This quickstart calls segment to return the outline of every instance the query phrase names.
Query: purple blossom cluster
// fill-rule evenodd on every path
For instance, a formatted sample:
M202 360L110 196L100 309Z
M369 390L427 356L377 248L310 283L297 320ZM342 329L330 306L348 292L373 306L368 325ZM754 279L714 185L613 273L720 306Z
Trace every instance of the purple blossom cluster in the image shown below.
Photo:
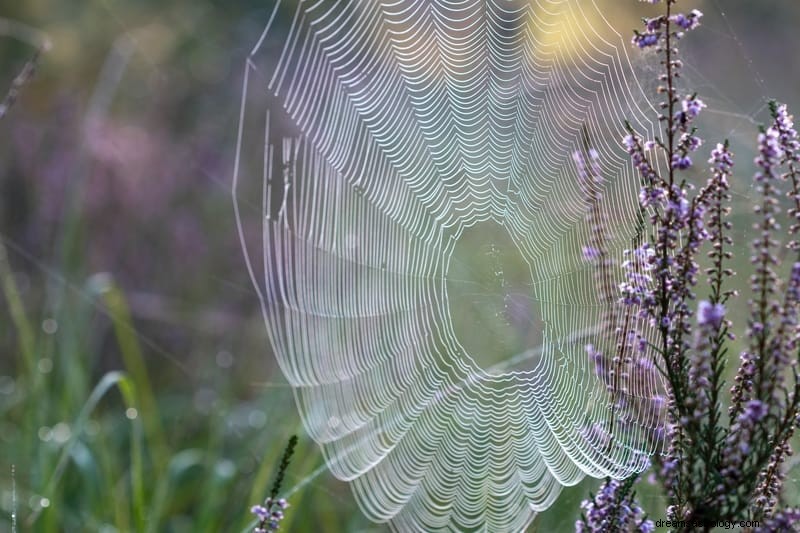
M643 32L635 31L632 43L640 48L657 47L663 44L663 38L666 32L672 31L672 36L677 39L683 38L684 32L696 29L700 24L700 20L703 15L699 10L695 9L687 14L681 13L664 15L657 17L645 20L645 27ZM649 3L659 3L661 0L643 0ZM668 0L669 5L675 2L672 0Z
M789 508L775 514L772 518L768 519L764 524L755 529L754 533L771 533L792 531L796 524L800 523L800 509L796 508Z
M725 309L723 305L719 303L713 304L707 301L701 301L698 305L698 313L697 320L698 326L710 329L706 332L706 336L710 336L720 328L725 316ZM703 336L701 332L701 337Z
M655 531L655 524L648 519L640 506L635 500L631 481L624 482L608 479L594 497L583 502L581 506L583 512L581 520L576 521L575 533L609 533L613 532L624 533L649 533Z
M756 269L750 280L753 297L749 300L748 349L742 353L732 392L732 403L729 411L731 422L725 453L728 482L726 488L743 486L752 491L753 499L749 504L751 512L760 516L768 516L776 509L784 475L782 464L791 452L789 443L800 417L800 379L797 368L798 307L800 303L800 263L795 260L787 280L781 279L777 272L782 263L778 253L781 245L775 235L781 226L777 221L782 212L778 199L781 185L786 181L791 181L794 195L797 135L786 107L772 104L773 124L759 135L756 182L762 200L756 208L758 234L752 245L751 261ZM734 442L746 438L753 445L745 450ZM795 241L791 240L786 247L796 249Z
M800 141L792 119L785 105L774 105L772 110L775 117L775 122L774 126L779 135L780 145L783 151L787 169L782 178L790 183L790 189L787 195L790 199L792 206L787 213L792 223L789 229L789 235L796 235L800 229L800 182ZM789 243L789 247L794 250L800 249L796 240L792 239Z
M281 522L285 516L283 512L289 505L286 500L282 498L275 500L271 497L266 499L263 505L256 505L251 508L251 512L258 519L259 523L254 529L254 533L270 533L278 530Z
M663 396L652 398L648 395L651 384L658 382L657 370L653 364L646 340L636 327L641 317L635 314L633 305L624 306L619 304L619 290L623 291L627 300L634 302L654 301L651 290L652 251L646 247L627 253L626 262L629 266L626 279L622 284L615 283L612 272L614 264L608 251L607 217L602 204L602 186L604 182L599 163L599 155L594 149L587 149L573 154L581 189L588 204L589 243L582 248L583 259L593 264L604 312L602 319L604 335L597 339L597 344L586 345L587 356L611 397L614 411L607 428L591 427L586 429L585 436L591 442L605 446L614 436L629 430L632 422L646 420L658 433L664 405Z
M700 19L703 15L699 10L695 9L688 14L684 14L680 13L672 16L671 21L676 25L686 31L695 29L700 23Z
M788 444L800 420L800 374L798 370L800 318L800 246L794 238L800 230L800 140L787 106L771 104L772 123L758 136L755 183L761 199L756 207L756 239L752 242L749 318L745 333L747 348L741 355L728 403L723 400L727 342L734 338L729 310L736 291L725 288L726 280L735 274L726 264L731 259L730 184L735 162L727 142L717 144L710 153L708 181L701 187L693 185L684 171L694 167L693 155L704 145L694 123L706 106L696 93L680 94L676 81L682 66L676 45L686 32L698 27L703 14L695 9L686 14L672 12L677 0L666 0L663 15L644 20L644 27L633 35L633 44L640 48L653 48L663 57L658 93L663 95L661 120L664 138L644 139L628 125L628 135L621 141L641 179L640 206L652 231L652 238L625 253L615 304L629 310L625 315L643 318L656 332L657 366L668 386L659 403L667 405L666 454L655 458L657 476L668 497L667 518L704 524L732 518L763 521L759 531L787 531L800 524L800 510L779 507L787 457L793 452ZM618 328L621 340L612 356L599 347L587 346L587 352L612 395L625 391L626 382L615 377L639 374L647 342L635 326ZM583 502L584 518L576 524L576 531L629 531L635 521L622 524L613 521L636 515L633 506L617 493L626 482L607 481L598 495ZM705 271L709 295L698 301L700 257L704 249L710 264ZM594 236L583 252L587 261L606 256L602 240ZM782 242L780 218L789 215L788 242ZM786 278L780 275L787 247L793 254ZM603 235L606 231L596 217L591 217L592 235ZM791 208L783 211L780 200L787 183ZM586 196L593 210L601 212L594 197ZM667 161L664 173L654 160ZM598 279L608 280L608 266ZM723 407L729 403L726 421Z
M656 299L653 289L653 278L651 273L655 265L655 251L647 242L638 248L624 251L625 260L622 264L625 274L625 281L619 284L619 290L622 302L626 305L633 306L643 310L652 309L656 304Z

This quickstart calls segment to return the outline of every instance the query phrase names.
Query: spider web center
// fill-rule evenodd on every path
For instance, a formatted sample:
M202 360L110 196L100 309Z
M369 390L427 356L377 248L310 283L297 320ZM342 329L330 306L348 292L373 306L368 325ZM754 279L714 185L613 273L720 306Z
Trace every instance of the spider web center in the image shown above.
M450 256L446 279L446 289L450 316L456 338L475 364L488 373L498 373L497 368L521 353L540 346L542 335L538 307L532 295L533 284L529 267L505 227L493 221L483 221L462 231Z

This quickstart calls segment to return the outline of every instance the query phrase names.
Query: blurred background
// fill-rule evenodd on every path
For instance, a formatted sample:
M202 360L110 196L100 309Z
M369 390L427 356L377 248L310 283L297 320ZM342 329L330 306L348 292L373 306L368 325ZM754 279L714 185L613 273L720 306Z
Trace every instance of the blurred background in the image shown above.
M272 358L257 299L242 260L230 195L244 62L273 10L270 0L30 0L0 3L0 98L46 39L51 46L40 55L36 71L0 124L0 269L4 297L0 304L0 529L55 531L216 531L238 531L250 524L249 507L266 496L287 439L296 432L301 440L283 485L292 505L283 526L290 531L386 531L363 519L348 488L325 471L319 449L304 435L291 392ZM735 203L744 209L749 203L754 138L770 97L800 108L800 4L792 0L683 0L682 7L704 10L704 27L685 41L686 81L710 106L702 124L707 141L729 137L739 158ZM532 531L572 531L580 501L597 482L591 480L565 491L556 505L536 519ZM658 8L632 0L601 1L610 22L624 36ZM663 517L658 493L644 481L640 493L654 518ZM735 218L737 245L748 242L749 221L744 214ZM746 288L746 250L737 253L742 288ZM791 471L789 485L796 497L799 473ZM631 48L634 62L647 62ZM267 43L277 51L284 43ZM286 12L275 23L286 24Z

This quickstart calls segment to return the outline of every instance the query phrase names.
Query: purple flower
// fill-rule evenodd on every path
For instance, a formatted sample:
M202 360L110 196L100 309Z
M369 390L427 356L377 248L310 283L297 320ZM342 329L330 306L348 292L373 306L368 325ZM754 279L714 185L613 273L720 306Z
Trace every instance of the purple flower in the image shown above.
M705 107L707 107L705 103L701 100L696 97L696 95L692 95L686 97L682 102L682 109L688 119L692 119L696 118Z
M646 313L655 303L655 298L652 287L653 278L650 273L653 269L653 261L656 252L646 243L642 246L633 250L625 250L626 259L622 264L625 274L626 280L619 285L619 289L622 295L621 300L624 305L640 307L642 312Z
M623 145L629 153L635 149L637 145L637 140L635 136L630 134L623 137L622 142Z
M753 423L761 421L768 413L768 408L762 401L753 399L747 402L743 415L747 418L749 422Z
M265 500L264 505L256 505L251 508L251 513L255 515L259 523L254 529L254 533L273 533L279 529L280 523L284 517L283 511L288 507L287 501L283 498L275 500L271 497Z
M573 157L579 177L581 185L584 186L590 183L600 184L603 182L602 173L600 166L600 157L598 152L591 148L588 152L589 161L588 165L583 153L579 151L573 152Z
M704 300L698 303L697 320L698 325L703 326L709 325L715 330L719 329L725 316L725 308L721 303L713 304Z
M726 176L730 174L734 165L733 155L724 143L718 143L711 153L711 157L708 161L712 166L712 170L726 175Z
M645 27L648 32L655 32L661 29L662 25L664 24L665 18L662 16L649 19L645 20Z
M672 168L680 170L685 170L691 167L692 163L691 158L687 155L683 155L676 153L672 159Z
M267 519L269 515L269 510L265 507L260 505L256 505L251 508L251 513L255 515L261 522Z
M592 261L600 257L601 254L599 250L591 246L584 246L582 250L583 255L584 259L588 261Z
M646 518L642 508L634 499L634 495L629 486L624 485L617 480L607 479L598 493L591 499L584 500L580 505L583 512L582 519L577 521L575 525L575 532L597 533L610 531L621 532L635 532L648 533L654 531L654 523Z
M687 31L692 30L699 26L703 14L699 10L695 9L688 14L679 13L671 16L670 21Z
M638 531L640 533L651 533L655 531L655 525L653 521L648 519L643 521L639 524Z
M684 133L681 137L679 141L679 145L687 151L692 152L697 150L702 144L702 139L694 135L688 133Z
M772 533L782 531L793 531L796 526L800 523L800 509L794 508L789 508L777 513L771 518L763 522L761 526L755 529L755 533Z
M592 344L588 344L585 346L585 350L590 360L596 364L596 370L597 374L602 376L604 373L603 364L603 354L598 350Z
M774 168L779 164L779 160L783 155L783 150L780 141L780 135L777 129L771 127L759 135L758 139L759 147L759 155L755 160L756 165L763 170L756 175L756 181L760 182L768 178L769 173L774 172Z
M654 46L658 44L661 36L661 32L646 33L642 33L636 32L632 39L632 43L642 49L649 47Z

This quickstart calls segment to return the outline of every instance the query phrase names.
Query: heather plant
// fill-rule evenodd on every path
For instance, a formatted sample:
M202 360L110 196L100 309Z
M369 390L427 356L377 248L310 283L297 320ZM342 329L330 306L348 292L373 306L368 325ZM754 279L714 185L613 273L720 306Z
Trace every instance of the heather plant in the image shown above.
M256 505L251 508L251 512L256 518L258 522L253 531L255 533L265 533L277 531L284 516L284 511L289 505L285 498L278 498L283 480L298 440L296 436L292 436L289 440L283 454L270 494L261 505Z
M759 195L750 260L754 267L747 304L745 343L732 386L727 386L724 377L729 342L734 339L730 308L733 302L731 259L730 184L735 162L727 140L710 150L709 178L702 186L693 183L686 171L698 165L693 161L703 144L694 123L706 104L694 93L679 88L681 65L677 43L685 34L699 26L702 12L677 13L674 0L665 1L663 15L644 20L644 29L635 32L632 41L637 48L653 48L660 59L659 87L662 135L649 140L629 126L623 144L642 179L640 203L645 224L642 242L628 252L617 297L621 304L657 332L651 339L635 327L617 326L617 336L648 344L655 356L652 362L665 381L667 424L664 433L655 432L653 439L663 439L664 453L654 459L656 475L668 498L666 517L677 531L710 531L716 524L740 520L758 531L786 531L800 524L800 511L782 504L780 497L784 476L783 463L791 452L790 441L800 416L800 376L798 372L798 305L800 301L800 260L797 240L799 208L798 179L799 139L786 105L770 103L772 122L761 130L757 144L755 186ZM633 481L607 480L598 494L583 502L584 517L576 523L576 531L650 531L653 524L644 519L633 495ZM587 248L602 281L609 266L601 247L605 230L596 215L597 195L587 195L592 242ZM613 389L618 383L607 378L608 360L624 366L630 375L643 371L632 362L627 344L620 343L611 355L586 347L600 374ZM703 280L709 285L707 298L698 301L698 284ZM577 153L579 175L586 175L585 157ZM784 212L780 200L785 194L792 206ZM701 254L707 254L709 267L701 268ZM790 220L788 231L782 231L782 217Z
M610 479L606 480L598 493L582 503L581 507L583 512L581 520L576 524L576 531L581 533L596 531L632 531L647 533L654 531L655 526L652 520L648 519L642 508L635 500L635 494L633 490L635 477L624 481Z

